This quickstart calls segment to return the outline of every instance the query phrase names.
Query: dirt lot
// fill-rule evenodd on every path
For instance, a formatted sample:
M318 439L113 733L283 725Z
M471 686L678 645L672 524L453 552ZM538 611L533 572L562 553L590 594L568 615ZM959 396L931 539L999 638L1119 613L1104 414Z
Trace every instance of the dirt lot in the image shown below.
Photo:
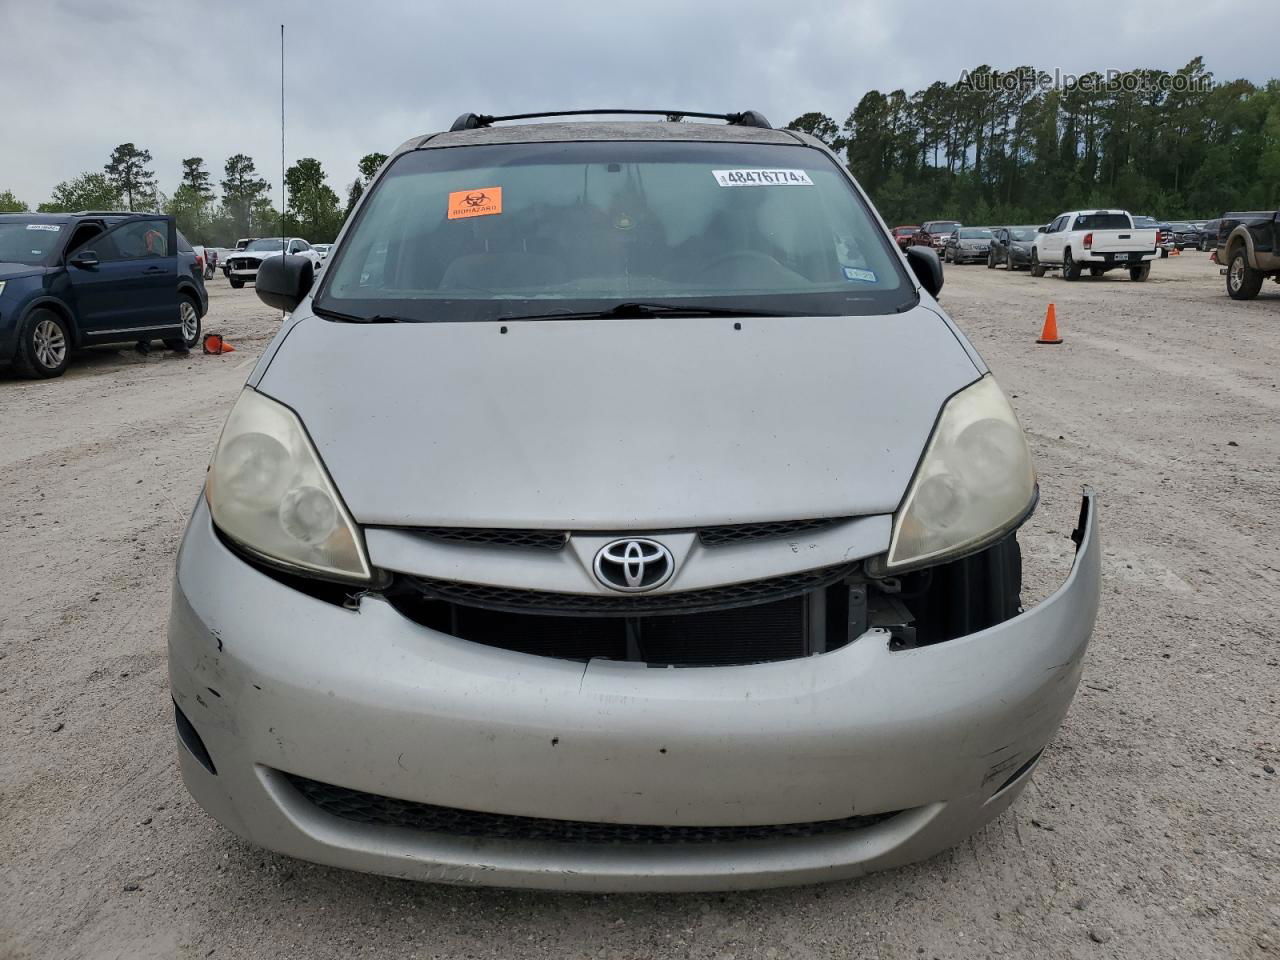
M1042 478L1042 507L1023 536L1032 599L1045 596L1066 571L1079 484L1093 484L1103 503L1105 598L1081 689L1063 730L1020 803L969 843L922 865L845 884L722 896L559 896L419 885L316 867L252 849L215 825L186 795L176 771L163 639L173 555L223 415L278 322L249 290L214 281L206 331L224 333L240 349L220 358L105 350L80 358L62 380L33 384L0 374L0 853L0 958L517 957L1280 957L1280 469L1280 289L1271 283L1255 303L1228 301L1216 269L1200 254L1156 262L1150 283L1132 284L1122 272L1071 284L973 267L949 267L943 300L998 374L1029 430ZM1047 301L1055 300L1065 345L1034 344Z

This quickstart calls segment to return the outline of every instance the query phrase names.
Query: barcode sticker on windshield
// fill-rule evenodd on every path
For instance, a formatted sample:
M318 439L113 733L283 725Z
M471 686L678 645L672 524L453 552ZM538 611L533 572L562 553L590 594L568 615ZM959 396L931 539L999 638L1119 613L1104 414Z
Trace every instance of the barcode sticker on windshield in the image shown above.
M814 185L805 170L797 169L755 169L712 170L719 187L757 186Z
M45 224L33 223L31 224L27 224L25 229L30 230L56 232L60 231L60 226L55 224Z

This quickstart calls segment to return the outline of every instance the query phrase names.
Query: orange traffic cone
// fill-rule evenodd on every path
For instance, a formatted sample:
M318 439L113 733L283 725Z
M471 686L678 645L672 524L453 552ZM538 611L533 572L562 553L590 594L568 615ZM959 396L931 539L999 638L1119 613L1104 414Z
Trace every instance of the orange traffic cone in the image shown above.
M1046 316L1041 335L1036 342L1039 344L1061 344L1063 341L1058 332L1056 321L1055 305L1051 302L1047 308Z
M221 335L215 334L209 334L204 338L203 345L203 352L206 354L220 354L234 352L235 348L229 343L225 341Z

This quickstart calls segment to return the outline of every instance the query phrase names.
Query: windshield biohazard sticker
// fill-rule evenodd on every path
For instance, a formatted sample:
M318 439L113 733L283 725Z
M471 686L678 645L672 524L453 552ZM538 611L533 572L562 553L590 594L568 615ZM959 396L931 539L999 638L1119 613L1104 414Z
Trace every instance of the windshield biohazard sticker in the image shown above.
M447 219L451 220L502 214L502 187L487 187L453 192L448 195Z
M806 171L799 169L757 169L712 170L712 172L719 186L724 187L751 186L785 186L814 185Z

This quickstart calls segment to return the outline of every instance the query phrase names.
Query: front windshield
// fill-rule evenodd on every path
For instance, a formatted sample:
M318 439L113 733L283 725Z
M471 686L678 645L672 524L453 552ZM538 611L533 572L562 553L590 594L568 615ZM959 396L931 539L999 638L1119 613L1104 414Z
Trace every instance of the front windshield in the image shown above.
M13 262L34 265L47 263L57 252L64 228L64 224L25 220L0 220L0 262Z
M820 151L806 147L707 142L594 141L510 144L423 150L401 155L378 182L347 237L333 253L315 308L361 319L377 314L417 320L478 320L609 309L623 303L784 313L838 315L893 312L915 303L916 293L882 231L843 173Z
M1015 241L1033 241L1037 232L1034 227L1018 227L1009 229L1010 238Z
M952 221L942 221L930 224L927 229L932 234L938 234L940 235L953 233L959 228L960 223Z
M959 231L959 239L991 239L992 235L992 230L985 228L964 228Z
M286 241L282 238L263 238L251 242L244 248L246 252L281 251L284 247Z

